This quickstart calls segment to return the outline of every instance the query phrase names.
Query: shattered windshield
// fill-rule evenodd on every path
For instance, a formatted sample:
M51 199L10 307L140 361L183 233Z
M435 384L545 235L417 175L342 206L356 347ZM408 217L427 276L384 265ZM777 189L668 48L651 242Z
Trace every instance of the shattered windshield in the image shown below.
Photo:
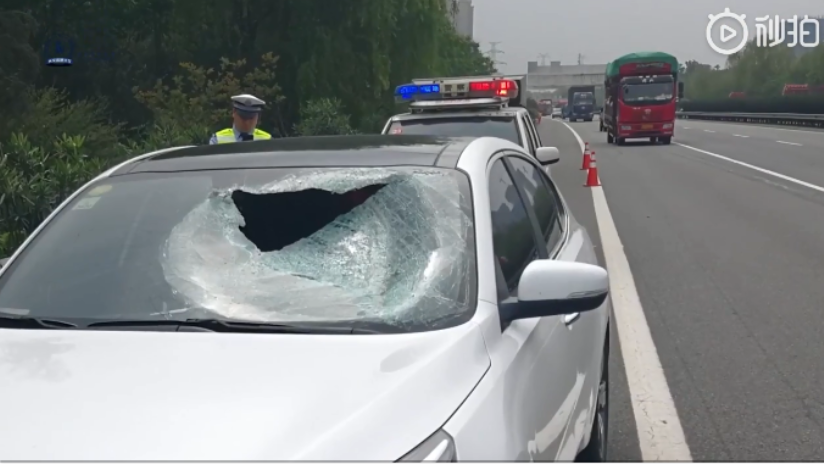
M269 322L294 322L381 321L412 330L434 329L459 323L462 316L471 317L475 295L474 233L468 179L459 171L430 168L330 168L209 171L186 173L147 173L107 179L89 187L58 215L0 278L0 312L43 318L92 320L220 318Z

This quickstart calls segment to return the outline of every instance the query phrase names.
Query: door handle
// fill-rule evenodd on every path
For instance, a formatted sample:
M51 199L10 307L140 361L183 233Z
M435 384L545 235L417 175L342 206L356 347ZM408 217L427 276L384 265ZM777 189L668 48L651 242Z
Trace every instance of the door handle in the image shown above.
M565 315L563 320L566 326L570 326L572 324L580 318L580 313L576 312L577 313L573 313Z

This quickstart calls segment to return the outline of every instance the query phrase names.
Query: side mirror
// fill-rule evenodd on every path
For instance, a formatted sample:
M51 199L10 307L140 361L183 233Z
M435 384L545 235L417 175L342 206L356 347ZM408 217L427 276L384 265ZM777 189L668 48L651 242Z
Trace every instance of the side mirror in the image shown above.
M526 267L519 281L517 301L506 301L499 305L502 320L508 321L538 317L556 316L593 310L603 305L609 293L609 280L607 271L602 267L583 263L540 259L532 262Z
M684 82L678 82L678 98L681 99L684 97Z
M560 159L559 150L555 147L539 147L536 151L536 157L540 164L544 166L557 163Z

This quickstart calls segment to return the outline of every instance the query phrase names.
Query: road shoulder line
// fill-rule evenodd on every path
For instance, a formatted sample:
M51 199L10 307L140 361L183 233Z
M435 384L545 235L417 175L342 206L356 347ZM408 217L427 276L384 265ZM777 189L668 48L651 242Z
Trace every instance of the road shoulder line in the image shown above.
M672 143L699 153L719 159L769 175L816 191L824 193L824 187L810 183L782 174L744 162L718 154L677 142Z
M693 461L681 424L640 300L631 270L615 225L602 187L591 187L594 207L610 282L610 293L615 321L629 388L643 461ZM562 122L576 137L583 153L584 143L580 136L569 124Z

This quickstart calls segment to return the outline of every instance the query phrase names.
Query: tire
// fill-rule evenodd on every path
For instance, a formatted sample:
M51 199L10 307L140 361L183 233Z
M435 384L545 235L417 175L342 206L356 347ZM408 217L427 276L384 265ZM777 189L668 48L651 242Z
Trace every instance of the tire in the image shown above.
M656 144L658 142L658 138L656 137L652 137L651 136L650 141L652 144Z
M608 460L607 449L609 431L609 361L608 356L609 352L607 347L604 351L604 357L602 358L601 379L599 386L596 404L596 409L590 436L590 440L586 447L578 454L576 462L605 462Z
M588 118L584 120L587 122L592 122L593 120L593 118Z
M662 137L660 140L662 141L664 145L670 145L672 140L672 137Z
M616 144L619 145L624 145L625 143L625 139L623 138L616 138Z
M607 143L609 144L613 144L614 142L614 138L612 134L608 132L607 133Z

